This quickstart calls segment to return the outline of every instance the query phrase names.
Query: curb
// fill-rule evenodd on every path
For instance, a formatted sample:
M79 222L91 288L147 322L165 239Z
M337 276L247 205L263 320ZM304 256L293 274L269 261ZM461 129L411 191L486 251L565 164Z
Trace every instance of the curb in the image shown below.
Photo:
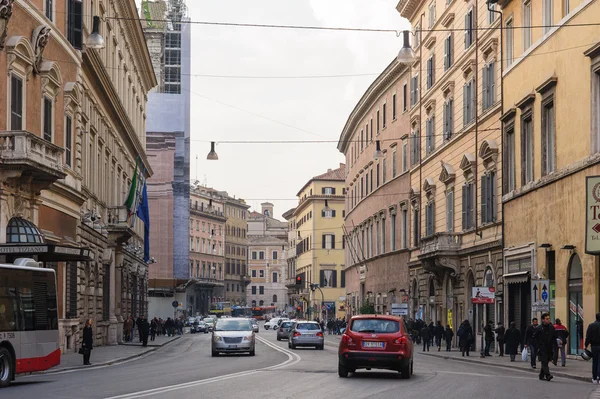
M181 338L183 336L175 336L170 340L162 344L148 344L147 347L150 348L159 348L164 346L168 344ZM123 343L118 343L118 346L124 346L139 347L143 347L140 343L122 342Z
M125 362L136 358L141 357L154 352L161 348L166 346L178 340L181 337L179 336L174 339L163 344L150 347L146 351L125 357L119 358L109 361L101 363L94 363L92 367L84 367L78 366L55 369L51 369L43 371L28 373L16 374L19 375L36 375L51 374L68 371L79 370L85 370L94 369L98 367L107 366L113 365ZM125 345L128 346L139 346L137 345Z
M479 364L494 367L508 368L509 369L515 370L516 368L508 364L497 364L486 362L471 358L467 359L457 358L449 356L439 355L429 353L415 352L423 355L431 357L439 358L447 360ZM559 377L582 381L586 382L590 382L592 378L560 372L556 372L552 371L552 375ZM539 370L535 369L527 368L522 368L523 371L539 374Z

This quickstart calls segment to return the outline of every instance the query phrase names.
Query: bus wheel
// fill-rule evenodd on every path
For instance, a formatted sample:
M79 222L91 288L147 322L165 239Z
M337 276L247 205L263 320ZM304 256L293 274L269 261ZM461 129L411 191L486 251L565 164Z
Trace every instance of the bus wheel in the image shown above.
M12 379L13 373L13 360L11 355L7 348L0 347L0 387L4 387L8 386Z

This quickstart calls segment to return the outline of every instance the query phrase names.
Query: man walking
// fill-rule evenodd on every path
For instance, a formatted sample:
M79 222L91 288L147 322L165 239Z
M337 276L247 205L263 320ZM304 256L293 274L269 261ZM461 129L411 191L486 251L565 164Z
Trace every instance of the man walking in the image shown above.
M542 319L542 324L536 327L533 336L534 344L541 363L542 363L539 375L539 379L549 381L554 377L550 374L549 365L550 360L553 358L553 352L556 341L556 333L551 321L549 313L543 313L541 317Z
M421 337L423 341L423 351L429 351L430 347L430 330L428 326L424 324L424 326L421 330Z
M538 326L538 321L537 317L532 319L532 324L526 329L524 347L527 348L531 357L531 366L534 370L536 367L536 351L537 349L534 342L533 335L535 330Z
M561 364L564 368L566 364L566 356L565 352L567 340L569 333L565 326L561 324L561 320L556 318L554 327L556 332L557 338L553 359L553 363L556 367L557 363L559 350L561 354Z
M499 351L499 356L502 357L504 356L504 349L505 331L506 333L505 328L502 323L503 322L499 322L497 323L497 327L495 330L496 335L496 339L498 343Z
M594 323L589 324L587 330L585 340L585 345L586 349L591 344L592 358L592 383L597 384L599 383L599 374L598 372L600 356L600 313L596 313L596 319Z

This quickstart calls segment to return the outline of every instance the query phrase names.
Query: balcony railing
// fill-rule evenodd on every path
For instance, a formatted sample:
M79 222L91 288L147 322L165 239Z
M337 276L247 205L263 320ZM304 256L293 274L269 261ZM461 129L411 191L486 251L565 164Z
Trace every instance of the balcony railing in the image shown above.
M433 235L421 238L420 247L420 256L425 256L437 253L457 252L461 247L462 239L460 234L447 232L434 233Z
M109 233L109 237L111 236L112 240L119 242L125 242L135 234L128 217L129 216L128 209L124 206L114 206L112 207L107 207L107 221L106 228Z
M224 217L224 212L217 209L213 206L205 206L204 204L200 204L200 205L194 203L193 205L191 201L190 202L190 210L200 212L211 215L222 217Z

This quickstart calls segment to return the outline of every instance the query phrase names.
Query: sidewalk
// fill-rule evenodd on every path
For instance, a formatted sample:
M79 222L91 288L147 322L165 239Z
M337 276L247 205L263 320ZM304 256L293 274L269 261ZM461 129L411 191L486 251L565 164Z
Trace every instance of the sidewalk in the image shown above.
M168 337L164 336L160 336L153 342L149 342L147 347L144 348L140 342L123 343L118 345L96 347L92 350L91 359L92 367L97 366L104 366L119 363L142 356L155 351L164 346L182 337L180 336ZM68 353L61 356L60 365L51 369L38 373L41 374L46 374L85 368L89 368L91 366L84 366L82 354L74 353Z

